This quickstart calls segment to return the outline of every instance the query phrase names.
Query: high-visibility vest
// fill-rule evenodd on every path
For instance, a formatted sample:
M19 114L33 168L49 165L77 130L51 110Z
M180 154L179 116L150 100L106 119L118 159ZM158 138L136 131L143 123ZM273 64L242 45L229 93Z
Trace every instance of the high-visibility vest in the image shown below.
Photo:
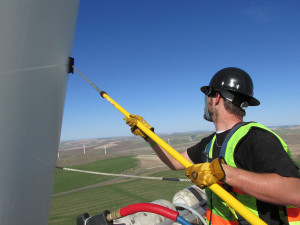
M234 152L236 147L240 140L244 138L250 130L251 128L256 127L270 132L276 136L279 140L283 148L291 159L291 154L287 145L278 135L266 127L258 123L253 122L249 123L243 123L238 124L231 129L225 139L221 147L220 154L225 160L227 164L233 167L237 167L234 160ZM224 201L211 191L207 187L206 191L207 197L207 213L206 218L208 222L211 220L213 225L238 224L238 220L240 217L233 209L229 208ZM244 205L252 212L259 217L258 211L256 205L256 198L253 197L233 187L229 187L228 191L232 191L233 195ZM284 221L288 221L289 224L294 225L300 225L300 209L293 207L287 206L280 210L281 219ZM209 162L212 160L213 148L216 135L214 136L207 146L203 154L206 155Z

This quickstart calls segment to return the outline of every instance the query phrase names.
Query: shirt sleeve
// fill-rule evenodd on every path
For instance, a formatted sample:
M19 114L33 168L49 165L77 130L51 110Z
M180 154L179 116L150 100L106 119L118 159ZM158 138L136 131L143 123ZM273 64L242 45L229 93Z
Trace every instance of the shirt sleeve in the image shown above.
M258 128L252 128L248 134L240 143L237 147L234 157L236 162L237 166L243 169L259 173L276 173L282 176L287 177L293 177L300 178L299 172L297 168L293 162L283 148L278 138L272 133L262 129Z

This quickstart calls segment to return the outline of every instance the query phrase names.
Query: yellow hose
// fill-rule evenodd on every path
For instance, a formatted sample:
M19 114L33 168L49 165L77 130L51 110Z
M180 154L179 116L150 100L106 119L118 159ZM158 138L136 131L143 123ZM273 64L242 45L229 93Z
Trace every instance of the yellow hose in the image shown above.
M230 194L219 185L218 184L214 184L208 187L231 207L251 224L264 225L268 225L258 217L242 204ZM143 125L142 123L138 122L136 126L140 129L154 141L174 158L186 168L193 165L192 163L185 158L169 145L153 132ZM125 117L130 118L130 113L129 113L105 93L101 96L106 99L125 116Z

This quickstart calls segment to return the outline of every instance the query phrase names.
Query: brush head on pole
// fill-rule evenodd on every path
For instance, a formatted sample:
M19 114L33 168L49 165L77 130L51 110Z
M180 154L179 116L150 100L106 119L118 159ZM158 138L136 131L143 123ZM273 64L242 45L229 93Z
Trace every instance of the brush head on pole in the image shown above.
M73 69L74 63L74 58L73 57L69 57L68 66L68 73L72 73L73 75L74 71L74 67Z

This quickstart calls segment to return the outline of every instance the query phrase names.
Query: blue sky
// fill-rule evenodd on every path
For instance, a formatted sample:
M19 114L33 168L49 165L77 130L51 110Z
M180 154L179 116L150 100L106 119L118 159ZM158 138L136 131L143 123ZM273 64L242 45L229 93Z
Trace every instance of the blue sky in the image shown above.
M213 124L203 120L204 97L198 88L208 84L212 76L220 69L230 66L242 68L250 74L254 83L254 96L262 102L259 107L249 107L244 121L256 121L268 126L300 124L299 84L300 80L300 2L296 0L281 1L277 0L260 1L256 0L248 1L232 0L228 1L174 0L113 0L85 1L81 0L80 4L72 54L75 59L75 66L101 89L129 112L143 116L155 129L157 133L179 132L214 129ZM130 130L123 120L123 115L104 99L75 72L69 78L64 111L61 140L123 136L131 135Z

